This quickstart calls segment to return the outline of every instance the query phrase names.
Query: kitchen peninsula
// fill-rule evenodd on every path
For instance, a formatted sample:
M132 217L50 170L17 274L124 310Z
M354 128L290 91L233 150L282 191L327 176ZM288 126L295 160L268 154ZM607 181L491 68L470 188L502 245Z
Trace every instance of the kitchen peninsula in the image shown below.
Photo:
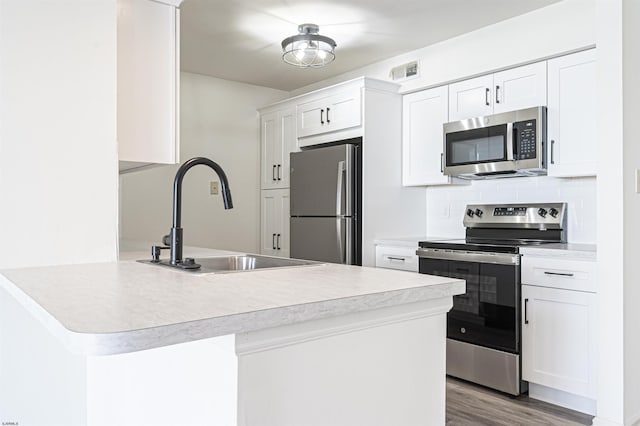
M111 424L212 424L266 425L323 424L444 424L445 390L445 319L454 295L464 293L464 281L399 271L328 264L220 274L195 274L123 259L118 262L5 270L0 277L0 410L4 421L15 421L25 425L50 423L94 425ZM219 256L231 253L205 249L194 256ZM128 254L128 259L148 257L142 253ZM235 355L229 342L235 334ZM20 333L12 324L21 323Z

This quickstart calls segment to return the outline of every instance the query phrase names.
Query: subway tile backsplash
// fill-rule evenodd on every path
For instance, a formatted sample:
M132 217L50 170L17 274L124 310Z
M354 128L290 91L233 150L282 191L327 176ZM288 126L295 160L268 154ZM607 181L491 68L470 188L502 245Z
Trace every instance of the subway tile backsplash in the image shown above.
M473 181L468 185L455 185L428 187L426 192L427 202L427 234L455 238L464 238L464 229L462 222L466 204L474 203L517 203L568 202L568 241L574 243L596 243L596 177L563 179L543 176L545 177L526 177Z

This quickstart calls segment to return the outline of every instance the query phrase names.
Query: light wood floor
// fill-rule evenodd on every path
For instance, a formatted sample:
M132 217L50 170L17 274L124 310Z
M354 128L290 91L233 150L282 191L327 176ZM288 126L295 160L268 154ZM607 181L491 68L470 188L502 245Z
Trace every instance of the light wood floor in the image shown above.
M591 425L593 417L588 415L529 398L527 395L522 395L517 398L460 380L447 377L447 390L446 425L451 426L476 425L502 425L506 426L523 425L556 425L561 426L584 425Z

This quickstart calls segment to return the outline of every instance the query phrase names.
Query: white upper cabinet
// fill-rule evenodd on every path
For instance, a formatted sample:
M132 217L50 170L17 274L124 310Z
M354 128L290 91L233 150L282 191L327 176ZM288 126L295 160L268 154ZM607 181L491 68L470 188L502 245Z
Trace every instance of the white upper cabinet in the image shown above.
M297 109L297 129L299 138L346 129L348 128L360 126L362 122L361 89L358 87L339 92L319 99L300 104Z
M117 37L117 131L119 155L122 169L139 166L143 163L153 163L172 164L179 162L179 23L179 10L175 6L148 0L118 0Z
M547 104L547 62L539 62L533 64L503 71L494 74L494 91L493 95L494 105L494 113L505 112L539 106L543 106Z
M596 147L597 120L596 109L596 53L594 49L554 59L548 61L549 80L548 85L548 138L549 143L548 160L548 175L561 177L570 176L588 176L597 174Z
M295 108L287 108L261 115L261 153L262 157L261 166L261 183L262 189L268 189L285 188L289 187L289 154L297 150L296 125Z
M452 179L442 173L443 141L443 124L448 121L448 86L443 86L414 93L403 96L402 175L402 181L404 186L449 184Z
M488 75L454 83L449 86L449 121L455 121L473 117L489 115L493 113L493 99L492 95L493 79L493 75Z
M454 83L449 86L449 121L455 121L475 117L539 106L547 105L547 92L546 87L547 81L546 62L539 62L507 70L500 72Z

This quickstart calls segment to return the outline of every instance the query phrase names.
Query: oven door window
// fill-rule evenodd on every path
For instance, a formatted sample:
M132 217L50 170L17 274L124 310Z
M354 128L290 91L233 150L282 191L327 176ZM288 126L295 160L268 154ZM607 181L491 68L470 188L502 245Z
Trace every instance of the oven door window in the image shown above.
M451 166L502 161L507 160L507 124L502 125L450 133L446 134L446 165Z
M465 295L454 296L454 305L448 316L448 337L454 339L500 350L518 353L519 347L519 335L517 331L518 317L516 310L519 293L517 286L518 267L511 265L500 265L450 261L450 276L467 280L467 290Z

